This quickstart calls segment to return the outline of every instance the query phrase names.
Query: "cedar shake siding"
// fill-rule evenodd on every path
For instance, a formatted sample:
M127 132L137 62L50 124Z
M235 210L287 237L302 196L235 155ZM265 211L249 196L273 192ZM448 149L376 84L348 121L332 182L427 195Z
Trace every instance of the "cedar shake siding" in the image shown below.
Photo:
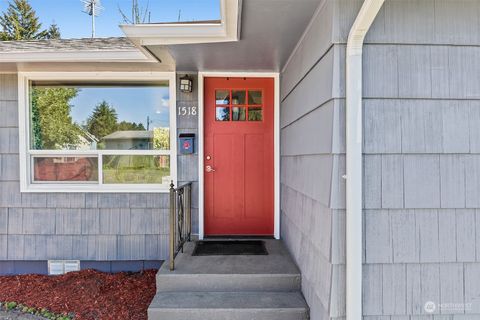
M465 0L420 0L400 1L386 1L367 37L364 52L364 234L363 313L366 320L408 319L394 316L412 316L410 319L452 319L449 315L456 314L454 319L480 319L480 237L480 147L480 85L479 78L480 36L480 2ZM355 12L360 8L361 1L337 1L337 27L334 36L338 56L341 63L339 101L344 99L344 69L346 37ZM431 300L437 305L432 315L426 312L424 305Z
M364 103L364 233L363 312L365 320L414 320L476 319L480 317L480 172L480 64L480 2L467 0L390 0L385 3L367 36L364 51L363 85ZM281 111L282 177L282 236L302 271L302 290L311 309L311 319L345 319L345 185L342 177L345 173L345 52L348 33L363 1L357 0L327 0L320 3L320 11L282 74ZM429 300L437 304L433 315L426 312L424 306Z
M312 320L329 319L344 315L344 242L345 212L343 208L344 182L340 175L344 171L343 141L339 141L343 135L340 118L343 114L343 101L333 99L337 96L338 61L336 61L335 47L332 42L334 1L323 1L318 13L281 76L281 235L299 267L302 273L302 290L306 300L310 307L310 315Z

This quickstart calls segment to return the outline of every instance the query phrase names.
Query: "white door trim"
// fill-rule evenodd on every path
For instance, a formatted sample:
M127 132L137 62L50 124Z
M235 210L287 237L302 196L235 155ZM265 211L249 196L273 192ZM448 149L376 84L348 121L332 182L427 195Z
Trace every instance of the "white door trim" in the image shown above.
M272 78L274 79L274 237L280 240L280 92L279 73L247 72L199 72L198 75L198 155L199 181L199 238L204 239L204 148L204 78L209 77L221 77Z

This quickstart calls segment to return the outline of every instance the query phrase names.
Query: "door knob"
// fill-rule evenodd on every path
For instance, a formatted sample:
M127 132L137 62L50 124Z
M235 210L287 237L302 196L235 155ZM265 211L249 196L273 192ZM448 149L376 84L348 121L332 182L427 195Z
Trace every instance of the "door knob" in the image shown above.
M207 165L205 169L207 173L208 172L215 172L215 169L211 168L213 167L209 165Z

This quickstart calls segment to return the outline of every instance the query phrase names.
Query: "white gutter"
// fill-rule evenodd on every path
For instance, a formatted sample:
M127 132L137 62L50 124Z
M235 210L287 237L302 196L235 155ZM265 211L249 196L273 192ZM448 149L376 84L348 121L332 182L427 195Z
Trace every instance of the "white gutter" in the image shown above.
M385 0L365 0L350 31L347 44L346 63L346 320L362 320L362 259L363 253L362 246L363 240L362 227L363 223L362 210L362 172L363 168L362 155L362 55L364 40L366 35Z

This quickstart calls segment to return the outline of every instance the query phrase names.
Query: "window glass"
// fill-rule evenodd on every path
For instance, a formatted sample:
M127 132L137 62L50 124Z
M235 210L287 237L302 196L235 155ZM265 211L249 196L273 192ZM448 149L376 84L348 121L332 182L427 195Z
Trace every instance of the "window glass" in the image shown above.
M229 121L230 119L230 108L228 107L216 107L216 120L219 121Z
M95 150L99 149L116 150L169 150L169 95L168 82L148 83L93 84L67 83L33 82L31 88L30 124L31 134L31 150Z
M263 115L262 108L258 107L250 107L248 111L248 120L251 121L262 121L263 119Z
M230 94L229 90L217 90L216 93L216 104L219 105L225 105L229 104L230 98Z
M39 157L35 156L33 159L33 182L98 182L98 159L95 157L80 157L76 156L54 157Z
M254 90L249 90L248 93L248 103L251 105L261 105L262 103L262 91Z
M246 119L246 112L245 107L232 107L232 121L245 121Z
M103 182L106 184L168 184L170 180L170 157L163 155L154 156L148 155L103 155Z
M30 147L27 151L30 160L32 183L56 183L83 184L87 183L100 185L117 184L159 184L168 186L171 179L170 157L174 156L170 149L170 118L169 85L168 81L134 82L93 82L34 81L30 82L29 100L29 113Z
M246 91L244 90L232 90L232 104L237 105L241 105L246 104Z

